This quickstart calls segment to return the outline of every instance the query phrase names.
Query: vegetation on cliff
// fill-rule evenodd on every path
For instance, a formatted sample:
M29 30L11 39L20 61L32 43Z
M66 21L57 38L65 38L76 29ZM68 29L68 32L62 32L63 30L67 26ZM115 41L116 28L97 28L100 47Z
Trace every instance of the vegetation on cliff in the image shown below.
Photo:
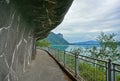
M56 34L52 32L47 36L48 37L44 40L48 40L46 41L50 42L51 45L68 45L69 44L68 41L67 41L64 39L62 34Z
M45 47L49 47L50 45L50 43L44 39L43 40L39 40L36 42L36 46Z

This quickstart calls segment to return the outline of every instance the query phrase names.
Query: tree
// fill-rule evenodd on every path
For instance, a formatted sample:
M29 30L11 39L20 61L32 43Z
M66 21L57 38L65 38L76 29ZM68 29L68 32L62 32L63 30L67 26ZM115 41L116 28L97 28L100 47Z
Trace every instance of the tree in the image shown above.
M106 34L102 32L97 38L98 43L99 41L100 47L100 48L93 47L92 50L90 50L92 56L94 56L96 58L100 58L105 60L106 59L110 58L114 61L118 59L119 57L120 59L120 51L118 49L118 43L115 39L114 37L117 35L113 33L111 34Z
M36 42L36 46L45 47L49 47L50 45L50 43L44 39L43 40L39 40Z
M70 52L77 55L77 56L81 55L79 54L82 53L82 48L77 48L75 49L71 49Z

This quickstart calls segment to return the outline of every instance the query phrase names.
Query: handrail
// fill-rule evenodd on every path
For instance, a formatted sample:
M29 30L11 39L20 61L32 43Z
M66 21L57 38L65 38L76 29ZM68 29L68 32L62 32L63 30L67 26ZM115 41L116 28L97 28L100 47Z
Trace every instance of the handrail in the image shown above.
M107 61L95 58L82 55L78 55L84 57L91 59L100 61L104 62L108 62ZM66 51L64 52L68 52L74 55L74 53L72 52Z
M96 69L102 68L103 74L105 71L105 75L106 79L100 80L101 81L117 81L116 77L118 75L115 73L119 73L118 77L119 76L120 78L120 70L116 67L119 67L120 69L120 64L115 63L111 62L110 58L108 61L107 61L91 57L82 55L77 56L75 53L67 51L61 51L57 49L55 49L47 48L47 51L51 52L55 58L62 59L63 63L66 68L67 65L67 68L74 70L75 76L75 77L79 77L79 68L83 68L79 65L78 64L80 61L83 65L84 67L84 62L87 62L87 64L91 64L93 68L93 69L97 70ZM93 81L97 81L99 80L90 80ZM85 81L83 78L81 79L84 81ZM53 52L54 49L54 52L57 52L55 53L53 53ZM96 75L93 77L97 76L99 75ZM59 53L62 52L64 53ZM99 66L98 68L96 67ZM104 77L104 74L103 75Z

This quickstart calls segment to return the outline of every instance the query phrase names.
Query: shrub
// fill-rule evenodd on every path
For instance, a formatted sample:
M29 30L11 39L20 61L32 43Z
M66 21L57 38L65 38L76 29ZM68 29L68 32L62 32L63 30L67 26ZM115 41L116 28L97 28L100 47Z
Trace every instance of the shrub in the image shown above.
M45 47L49 47L50 45L50 43L44 39L43 40L39 40L36 42L36 46Z

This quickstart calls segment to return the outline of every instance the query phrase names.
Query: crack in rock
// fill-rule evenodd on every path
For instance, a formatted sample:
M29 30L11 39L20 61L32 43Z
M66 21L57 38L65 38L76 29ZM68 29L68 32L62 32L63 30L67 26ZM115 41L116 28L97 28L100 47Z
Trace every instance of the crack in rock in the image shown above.
M44 0L52 4L56 4L57 3L50 0Z
M49 25L52 25L52 22L49 16L49 12L47 8L46 7L47 18L48 16Z

